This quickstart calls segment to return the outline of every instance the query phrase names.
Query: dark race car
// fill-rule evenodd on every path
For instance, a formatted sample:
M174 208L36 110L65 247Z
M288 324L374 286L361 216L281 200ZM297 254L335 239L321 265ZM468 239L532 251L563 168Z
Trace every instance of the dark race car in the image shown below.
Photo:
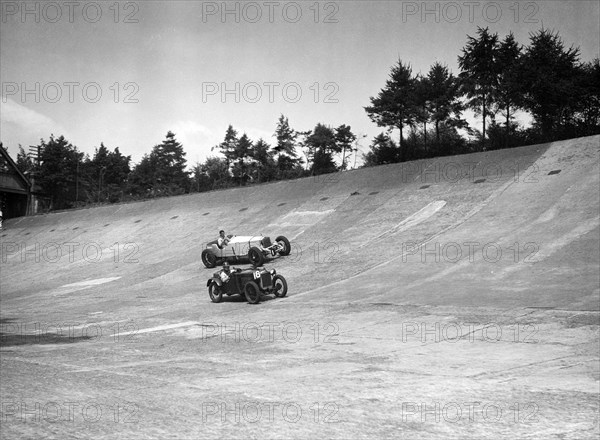
M263 267L259 268L239 269L232 271L228 274L223 271L215 272L212 278L207 281L207 285L210 298L213 302L217 303L221 302L224 294L229 295L244 295L248 302L254 304L258 303L261 299L261 295L267 295L272 294L280 298L286 296L288 288L287 283L284 277L276 273L276 270L267 270Z

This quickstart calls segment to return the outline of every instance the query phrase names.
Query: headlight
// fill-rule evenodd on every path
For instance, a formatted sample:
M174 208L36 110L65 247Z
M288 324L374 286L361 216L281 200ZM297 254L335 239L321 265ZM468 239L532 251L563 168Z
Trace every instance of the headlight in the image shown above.
M273 269L270 271L271 275L275 275L276 274L276 270L274 269Z

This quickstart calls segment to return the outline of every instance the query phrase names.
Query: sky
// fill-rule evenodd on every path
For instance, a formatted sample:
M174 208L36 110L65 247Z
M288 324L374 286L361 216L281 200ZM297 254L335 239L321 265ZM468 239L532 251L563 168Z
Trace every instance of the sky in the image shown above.
M580 48L582 62L600 56L600 0L544 1L259 1L255 2L189 1L1 1L0 33L0 139L14 159L20 143L23 147L39 144L40 139L63 135L81 151L92 156L102 141L111 151L116 147L136 163L172 131L183 145L190 166L218 153L210 149L223 140L228 124L255 141L262 137L273 146L273 134L280 114L288 116L291 127L299 131L311 130L318 122L334 127L346 123L358 137L360 152L366 152L372 138L384 130L369 119L364 109L383 87L392 67L399 59L411 65L414 73L426 73L436 60L447 65L454 74L458 73L457 59L469 36L475 36L478 27L488 27L502 39L512 30L519 44L528 44L530 34L543 28L558 31L566 45ZM476 129L479 122L467 115Z

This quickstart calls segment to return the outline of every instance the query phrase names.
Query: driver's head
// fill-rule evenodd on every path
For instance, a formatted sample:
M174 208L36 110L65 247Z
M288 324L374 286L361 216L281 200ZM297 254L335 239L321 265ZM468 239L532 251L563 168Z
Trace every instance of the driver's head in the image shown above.
M224 262L223 265L223 270L227 271L225 272L230 272L230 266L228 262Z
M219 233L219 235L223 238L225 238L225 232L224 230L220 230Z

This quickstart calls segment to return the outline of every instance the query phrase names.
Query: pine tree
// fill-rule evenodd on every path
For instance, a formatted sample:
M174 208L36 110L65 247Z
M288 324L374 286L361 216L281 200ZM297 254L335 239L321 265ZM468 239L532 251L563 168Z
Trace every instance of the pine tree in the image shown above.
M295 150L297 134L290 126L288 118L281 114L274 135L277 139L277 143L273 149L280 155L286 155L293 159L297 158L297 154Z
M427 124L430 120L431 117L429 109L430 102L432 98L431 85L427 76L424 76L419 73L415 79L414 97L415 105L418 110L418 113L415 122L423 124L423 128L424 144L426 145L428 140L427 135Z
M19 151L16 158L16 165L19 170L23 173L30 171L34 168L34 164L32 160L25 151L23 147L19 143Z
M371 106L365 108L365 110L372 121L379 126L391 128L397 128L400 132L400 155L404 159L404 142L403 131L405 126L412 127L418 122L421 111L417 103L416 88L416 80L412 75L412 69L409 64L404 64L400 59L397 65L393 66L390 74L390 78L386 81L386 85L379 93L377 97L371 97Z
M499 110L504 111L505 117L505 140L504 147L508 147L509 145L512 114L511 111L521 107L523 100L523 91L521 75L521 47L516 41L511 31L499 45L497 56L497 67L498 77L494 99Z
M53 209L62 209L74 207L78 197L77 191L78 183L78 169L84 158L84 154L82 153L62 136L55 138L52 134L47 143L42 139L39 146L41 153L39 163L36 167L37 182L41 187L43 192L51 196Z
M237 143L231 159L235 161L234 166L232 171L235 179L237 179L241 187L241 185L248 179L246 166L245 162L250 156L253 146L253 144L245 132Z
M288 119L282 114L278 121L274 135L277 139L277 143L273 148L277 155L277 167L280 174L280 178L284 178L287 175L293 174L300 163L296 150L298 133L290 127Z
M584 135L590 135L600 133L600 59L596 58L593 61L585 63L581 66L581 75L578 82L579 96L577 110L577 121L580 127L580 133Z
M228 166L228 168L235 159L235 152L237 147L238 141L237 132L232 125L229 125L226 131L224 141L212 149L218 148L223 155Z
M467 36L468 40L467 44L462 50L462 55L458 59L461 70L460 76L462 92L468 97L467 106L482 116L483 127L482 136L482 149L485 149L486 127L487 119L490 114L498 79L498 65L497 61L498 51L498 35L489 33L488 28L483 29L479 27L477 32L478 38Z
M374 138L371 144L369 153L363 154L364 167L400 162L399 152L397 147L391 138L387 134L381 133Z
M139 163L135 166L130 175L128 181L128 192L132 195L146 197L151 197L156 195L155 187L157 182L156 177L156 157L151 154L145 154Z
M254 162L251 165L252 170L251 171L253 179L257 182L267 182L276 178L277 168L273 152L269 144L265 140L261 138L254 145L251 152L251 156Z
M230 178L229 166L225 159L216 157L208 157L201 168L203 173L206 175L211 183L213 189L222 188L229 186Z
M576 84L579 68L579 48L566 48L558 33L543 29L530 36L530 44L523 53L522 71L523 84L525 92L524 99L524 108L531 112L535 120L535 124L541 129L542 137L547 140L551 139L553 131L571 118L577 105L578 95L576 91Z
M340 167L341 171L346 169L346 151L352 152L353 150L352 144L356 139L356 135L351 131L351 127L344 124L335 129L335 138L337 149L342 151L342 161Z
M428 88L428 93L427 108L435 127L436 141L439 146L440 140L440 124L443 123L447 126L454 127L459 127L463 126L467 123L459 118L462 111L462 106L458 98L458 91L459 87L457 79L450 73L447 67L436 61L432 66L428 74L426 83Z
M333 172L336 168L333 158L333 153L342 151L341 146L337 144L334 130L324 124L318 123L315 127L307 136L305 142L306 145L312 153L313 157L313 162L311 170L312 174L315 175Z
M182 146L175 138L175 134L169 131L164 141L153 148L151 153L144 156L139 164L135 167L130 176L129 189L132 193L149 197L175 195L184 193L189 191L191 184L189 177L189 172L185 171L186 165L185 153ZM122 155L119 159L116 155L113 159L124 161Z
M185 171L186 165L185 152L182 145L175 139L175 134L170 131L166 134L166 139L160 144L155 146L152 152L155 158L156 168L156 178L157 184L164 187L168 194L178 194L189 191L189 173Z

